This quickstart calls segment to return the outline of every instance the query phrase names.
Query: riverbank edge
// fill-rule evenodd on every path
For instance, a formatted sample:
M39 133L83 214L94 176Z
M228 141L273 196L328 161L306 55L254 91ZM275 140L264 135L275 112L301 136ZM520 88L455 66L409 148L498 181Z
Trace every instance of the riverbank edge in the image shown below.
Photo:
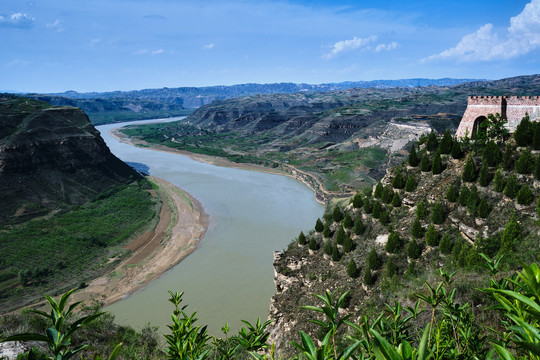
M338 198L351 197L355 193L335 193L325 190L322 184L314 175L287 164L279 164L287 169L279 169L267 167L261 165L246 163L236 163L221 157L194 153L148 142L143 140L132 138L121 132L121 127L110 130L109 134L118 141L131 145L149 148L153 150L183 155L197 161L213 165L266 173L287 176L303 183L311 189L314 193L315 200L326 207L331 198L335 197Z

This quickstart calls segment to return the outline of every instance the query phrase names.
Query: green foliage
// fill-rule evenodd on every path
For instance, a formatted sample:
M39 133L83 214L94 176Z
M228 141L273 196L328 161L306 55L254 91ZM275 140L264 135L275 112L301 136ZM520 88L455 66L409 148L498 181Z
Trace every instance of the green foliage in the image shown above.
M424 154L420 162L420 170L423 172L427 172L431 171L431 162L428 155L426 154Z
M452 252L452 248L453 246L452 241L449 235L445 233L441 239L439 246L439 249L441 253L446 255L451 253Z
M423 237L424 235L424 230L421 224L418 216L417 216L414 221L411 229L411 233L414 237L419 238Z
M416 205L416 209L415 212L416 216L420 219L426 219L428 214L425 204L425 202L422 198L422 200L418 201Z
M363 234L363 233L365 229L364 224L363 224L361 215L359 214L355 220L354 226L353 229L354 234L359 235Z
M406 179L403 176L400 169L398 169L392 181L392 187L396 189L402 189L404 188L406 183Z
M503 163L503 168L508 171L514 169L514 157L513 155L514 151L512 145L509 143L506 144L504 155L503 153L502 165Z
M353 198L352 201L353 207L356 208L361 208L363 205L363 201L362 197L360 193L356 193Z
M540 150L540 126L538 126L538 122L535 121L533 124L534 128L534 133L533 137L532 146L533 150Z
M437 202L434 206L431 213L431 221L435 224L443 224L445 219L445 211L443 203L441 201L437 201Z
M386 242L385 249L386 251L393 254L397 253L401 250L402 246L402 241L400 237L398 232L394 231L388 237L387 244Z
M410 192L412 192L416 190L417 183L415 178L413 175L409 175L406 182L405 187L405 191Z
M537 201L536 208L536 213L539 218L540 216L540 197Z
M504 195L510 198L515 198L520 188L516 175L512 173L513 174L510 174L506 182L506 184L504 188Z
M462 175L462 180L466 182L473 182L476 180L477 176L477 171L475 163L471 155L469 155L466 161Z
M488 167L485 165L483 165L480 170L479 177L479 185L485 187L489 185L491 179L489 174Z
M441 154L450 154L452 149L453 144L453 140L449 130L447 129L444 133L438 148Z
M434 131L431 131L427 138L426 145L426 149L431 152L437 150L438 146L438 140L437 136Z
M430 246L438 246L439 244L439 234L435 228L434 224L430 224L430 225L427 230L425 236L426 243Z
M462 206L466 206L469 198L470 191L468 187L464 184L462 184L460 190L458 198L458 203Z
M537 156L535 159L534 171L534 175L535 179L540 180L540 156Z
M374 192L373 196L378 199L380 199L382 197L383 191L383 186L381 182L379 181L376 186Z
M373 209L372 214L373 218L378 219L383 211L384 211L382 204L378 201L375 201L373 205Z
M527 149L525 149L521 154L516 162L514 167L515 171L521 174L531 174L534 169L534 160L531 154L531 152Z
M415 145L413 144L408 158L408 162L410 166L414 167L418 166L418 165L420 161L419 161L415 147Z
M412 259L417 259L419 258L421 254L421 250L416 240L416 239L413 238L409 243L407 246L406 253L407 251L407 256Z
M307 242L307 240L305 235L302 230L299 235L297 240L299 245L305 245Z
M394 192L390 186L387 186L383 188L381 199L385 204L390 204L392 201L394 194Z
M341 260L341 254L337 246L338 245L334 245L332 249L332 256L331 254L332 261L337 262Z
M453 203L457 201L459 195L454 184L451 184L447 190L445 196L446 196L446 200Z
M386 225L390 223L390 217L387 211L383 208L381 212L379 217L379 221L382 225Z
M319 249L319 245L315 238L312 237L309 242L309 246L308 244L309 249L315 251Z
M346 236L346 234L345 230L343 226L343 225L340 225L336 233L336 243L342 246Z
M479 232L475 240L475 246L478 253L486 255L491 257L496 255L500 249L501 243L501 237L499 233L493 236L484 238Z
M478 216L481 218L486 219L490 212L491 211L490 206L486 197L482 197L482 198L478 206Z
M340 222L342 221L344 217L342 212L339 206L335 206L334 211L333 209L332 217L335 222Z
M330 238L332 236L332 232L328 223L327 222L324 226L323 232L323 236L326 238Z
M516 128L513 135L517 145L523 147L530 146L532 143L534 132L533 125L530 120L529 115L526 115L521 121L519 125Z
M433 158L432 165L432 172L434 175L439 174L442 172L443 172L444 168L442 163L441 156L439 151L437 151L434 156Z
M520 242L521 238L521 228L517 220L515 213L513 213L505 227L501 240L501 245L499 253L500 255L511 254L514 252L514 248L516 244Z
M382 262L378 254L374 248L372 248L368 254L367 259L367 267L371 270L375 270L380 268L382 264Z
M506 141L509 137L509 132L505 125L507 123L506 119L502 117L500 113L494 114L488 114L487 118L488 122L488 127L487 134L489 138L495 140L499 143Z
M354 223L350 215L347 212L343 221L343 226L346 228L352 228L354 224Z
M370 286L374 284L375 283L375 279L372 273L371 269L368 268L370 267L366 267L364 271L364 274L363 281L365 285Z
M494 184L494 190L498 192L502 192L504 189L506 185L506 179L504 175L503 174L501 169L498 169L496 172L493 180Z
M324 228L324 225L320 218L318 218L316 222L315 227L314 227L316 232L323 232Z
M323 247L323 249L324 253L330 256L331 255L332 255L333 250L332 241L328 239L325 243Z
M395 192L392 199L391 204L392 206L396 207L400 207L402 204L402 202L398 192Z
M461 145L462 144L458 141L454 141L452 146L451 153L452 158L457 159L461 159L463 155L463 151Z
M386 277L390 278L396 275L398 270L397 267L394 262L392 257L391 257L387 260L386 265L385 273Z
M499 146L493 141L488 141L484 149L482 156L482 160L484 164L490 167L492 167L496 166L500 163L501 159L501 152Z
M365 198L363 208L364 212L366 212L366 214L371 214L373 210L373 200L370 198Z
M349 252L353 250L354 246L354 244L350 236L346 235L344 240L343 243L343 250L348 253Z
M527 185L523 185L518 192L516 196L516 199L519 205L530 205L534 200L534 195L533 195L531 190L530 189Z
M353 259L351 259L347 267L347 273L351 278L355 278L358 277L359 273L359 271L355 262Z
M477 187L473 184L470 188L466 206L468 211L471 216L475 216L476 215L477 207L478 206L480 202L480 198Z

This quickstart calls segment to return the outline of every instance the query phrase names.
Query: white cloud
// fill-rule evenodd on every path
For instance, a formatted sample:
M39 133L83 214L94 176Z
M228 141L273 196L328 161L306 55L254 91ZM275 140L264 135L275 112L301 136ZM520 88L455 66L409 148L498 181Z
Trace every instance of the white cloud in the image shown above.
M143 55L148 53L149 52L148 49L141 49L136 51L132 54L137 55Z
M62 25L60 20L58 19L57 19L52 23L50 23L45 26L48 28L54 30L58 32L60 32L64 31L64 27Z
M344 40L336 42L333 46L332 51L324 55L325 58L330 59L336 56L340 53L364 47L370 43L376 40L378 38L373 35L366 38L361 38L355 37L349 40Z
M438 54L432 55L421 60L423 63L435 60L443 59L457 59L461 61L488 61L513 58L519 56L524 55L540 47L540 0L532 0L524 9L520 14L510 19L510 25L502 38L494 30L493 25L489 23L481 27L474 33L465 35L457 45Z
M25 28L33 26L36 19L32 17L27 14L20 13L16 13L9 16L4 16L0 15L0 26L7 27Z
M153 51L152 50L152 55L155 55L163 53L165 51L162 49L158 49Z
M392 42L388 44L379 44L375 49L376 52L385 51L390 51L399 48L399 44L396 42Z
M204 44L203 49L208 50L209 50L213 49L215 45L212 43L210 44L205 45Z

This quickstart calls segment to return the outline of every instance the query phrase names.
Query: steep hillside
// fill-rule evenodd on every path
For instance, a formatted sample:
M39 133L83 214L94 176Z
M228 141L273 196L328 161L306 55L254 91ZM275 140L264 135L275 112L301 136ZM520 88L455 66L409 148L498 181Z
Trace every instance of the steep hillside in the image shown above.
M377 186L364 188L352 198L336 203L309 234L302 234L283 252L275 253L275 281L277 290L270 307L270 317L275 320L272 326L272 337L278 348L290 354L294 352L288 340L299 342L298 331L303 330L318 338L317 326L305 320L307 314L299 305L320 304L311 294L350 291L350 295L340 315L351 314L355 324L363 314L372 317L384 309L384 303L392 304L396 301L413 309L417 299L415 292L429 296L424 281L432 286L437 283L437 271L456 272L452 279L452 287L457 289L453 299L459 304L470 302L472 319L485 327L496 321L480 312L489 305L477 289L489 286L489 274L480 253L492 259L503 255L499 268L499 277L511 274L524 263L538 262L540 258L540 241L537 203L540 185L540 136L534 141L532 134L540 134L540 126L529 123L509 140L500 135L494 142L484 140L458 142L448 134L441 138L434 135L423 136L408 161L389 170ZM428 320L427 315L414 320L416 328L423 328Z
M108 148L83 111L70 107L54 107L46 103L5 95L0 97L0 196L3 200L0 204L0 224L20 222L32 217L45 214L52 210L63 209L71 205L79 205L121 184L126 184L141 177L134 170L110 153Z

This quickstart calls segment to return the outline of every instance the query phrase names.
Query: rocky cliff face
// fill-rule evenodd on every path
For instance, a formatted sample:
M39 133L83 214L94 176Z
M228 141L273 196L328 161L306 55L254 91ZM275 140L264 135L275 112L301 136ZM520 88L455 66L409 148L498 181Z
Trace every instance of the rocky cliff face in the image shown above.
M53 107L45 103L9 96L1 96L0 101L0 196L3 200L0 204L0 223L18 222L33 216L44 214L50 211L85 202L117 185L129 182L139 176L134 170L111 154L105 143L82 110L70 107Z

